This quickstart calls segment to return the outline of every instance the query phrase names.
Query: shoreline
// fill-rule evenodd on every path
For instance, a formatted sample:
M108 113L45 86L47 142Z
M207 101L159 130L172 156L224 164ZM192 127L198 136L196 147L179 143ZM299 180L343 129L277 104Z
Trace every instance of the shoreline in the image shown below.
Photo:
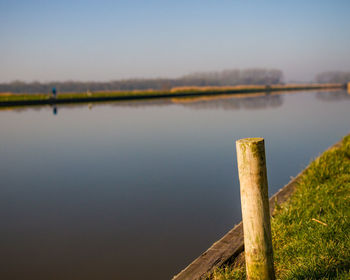
M218 267L229 262L234 263L239 257L244 250L243 226L242 221L236 225L218 241L214 242L212 246L203 253L176 275L171 280L185 280L189 279L194 280L198 280L204 278L214 271ZM308 171L313 162L320 158L324 154L328 151L341 146L343 138L336 143L329 147L307 165L301 172L282 188L269 198L270 210L271 215L272 215L276 207L287 201L292 196L295 191L297 186L301 179Z
M298 85L289 84L285 85L275 85L249 86L245 85L241 86L223 87L198 87L174 88L168 91L152 91L148 90L142 91L104 91L89 93L63 93L54 98L48 95L42 94L0 94L0 107L19 106L42 105L70 104L79 103L103 102L110 101L135 100L157 99L160 98L187 97L195 97L209 95L232 94L248 94L260 92L293 91L309 90L336 89L346 88L346 84L304 84Z

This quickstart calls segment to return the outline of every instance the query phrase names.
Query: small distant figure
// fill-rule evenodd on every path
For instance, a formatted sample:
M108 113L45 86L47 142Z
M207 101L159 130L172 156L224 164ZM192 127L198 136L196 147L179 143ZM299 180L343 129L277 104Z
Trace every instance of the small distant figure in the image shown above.
M52 90L52 94L53 98L57 98L56 97L57 92L55 87L53 87Z

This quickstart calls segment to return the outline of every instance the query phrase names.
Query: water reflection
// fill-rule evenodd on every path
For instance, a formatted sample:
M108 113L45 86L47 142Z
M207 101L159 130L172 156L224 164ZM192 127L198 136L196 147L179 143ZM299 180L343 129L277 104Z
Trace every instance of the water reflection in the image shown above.
M156 99L145 101L126 101L111 103L108 105L115 107L150 107L154 106L159 107L177 105L195 109L215 109L232 110L247 109L251 110L258 109L267 109L281 106L283 103L283 95L277 94L260 93L256 94L223 95L191 97L183 97L160 99Z
M316 98L322 101L331 102L338 102L344 100L349 100L350 98L350 92L348 92L344 90L345 91L327 92L319 92L316 94Z
M258 95L246 97L235 98L231 96L221 96L220 98L208 97L197 98L189 99L173 99L173 102L180 104L186 107L189 107L195 109L212 109L235 110L243 109L256 110L267 109L281 106L283 103L283 95L276 95L266 94L264 95Z
M270 194L274 193L294 176L314 157L349 131L350 99L335 99L342 102L323 102L322 98L335 93L298 92L244 95L205 96L194 98L172 98L143 101L63 105L56 106L57 116L53 116L54 107L44 106L18 108L13 111L0 111L1 140L0 145L0 213L1 217L0 238L0 263L7 269L0 270L0 279L56 280L135 279L169 279L221 237L240 219L240 204L234 141L238 138L253 136L266 137L266 147Z

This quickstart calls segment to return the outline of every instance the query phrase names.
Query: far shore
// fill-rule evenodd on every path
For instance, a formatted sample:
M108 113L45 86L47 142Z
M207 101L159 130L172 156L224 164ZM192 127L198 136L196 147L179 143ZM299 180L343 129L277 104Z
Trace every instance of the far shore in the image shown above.
M218 86L194 87L178 87L163 91L151 90L119 91L104 91L69 93L60 93L54 98L50 93L44 94L40 93L36 94L20 94L4 92L5 93L0 93L0 107L35 105L47 105L70 103L86 103L106 101L148 99L174 97L191 97L208 95L231 94L246 94L260 92L292 91L307 90L337 89L346 88L346 84L335 83L331 84L293 84L261 85Z

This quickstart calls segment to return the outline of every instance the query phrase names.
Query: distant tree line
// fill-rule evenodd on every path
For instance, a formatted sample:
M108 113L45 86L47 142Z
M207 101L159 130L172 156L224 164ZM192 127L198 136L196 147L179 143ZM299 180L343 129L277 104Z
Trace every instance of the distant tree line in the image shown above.
M134 79L118 80L106 82L80 82L76 81L54 82L43 83L37 82L31 82L15 81L8 83L4 83L0 84L0 92L25 93L49 93L54 86L60 92L75 92L98 91L114 91L145 90L149 89L158 90L168 90L174 87L187 86L217 86L248 85L260 85L277 84L282 83L283 75L282 70L272 69L248 69L244 70L234 69L232 70L226 70L218 72L200 72L187 75L173 79L162 78L150 79Z
M350 81L350 72L332 71L328 71L330 72L323 72L316 75L316 81L319 83L346 83Z
M180 78L181 82L185 85L202 86L216 86L249 85L265 85L282 83L283 75L283 71L276 69L247 69L245 70L234 69L230 70L226 70L218 72L200 72L187 75Z

